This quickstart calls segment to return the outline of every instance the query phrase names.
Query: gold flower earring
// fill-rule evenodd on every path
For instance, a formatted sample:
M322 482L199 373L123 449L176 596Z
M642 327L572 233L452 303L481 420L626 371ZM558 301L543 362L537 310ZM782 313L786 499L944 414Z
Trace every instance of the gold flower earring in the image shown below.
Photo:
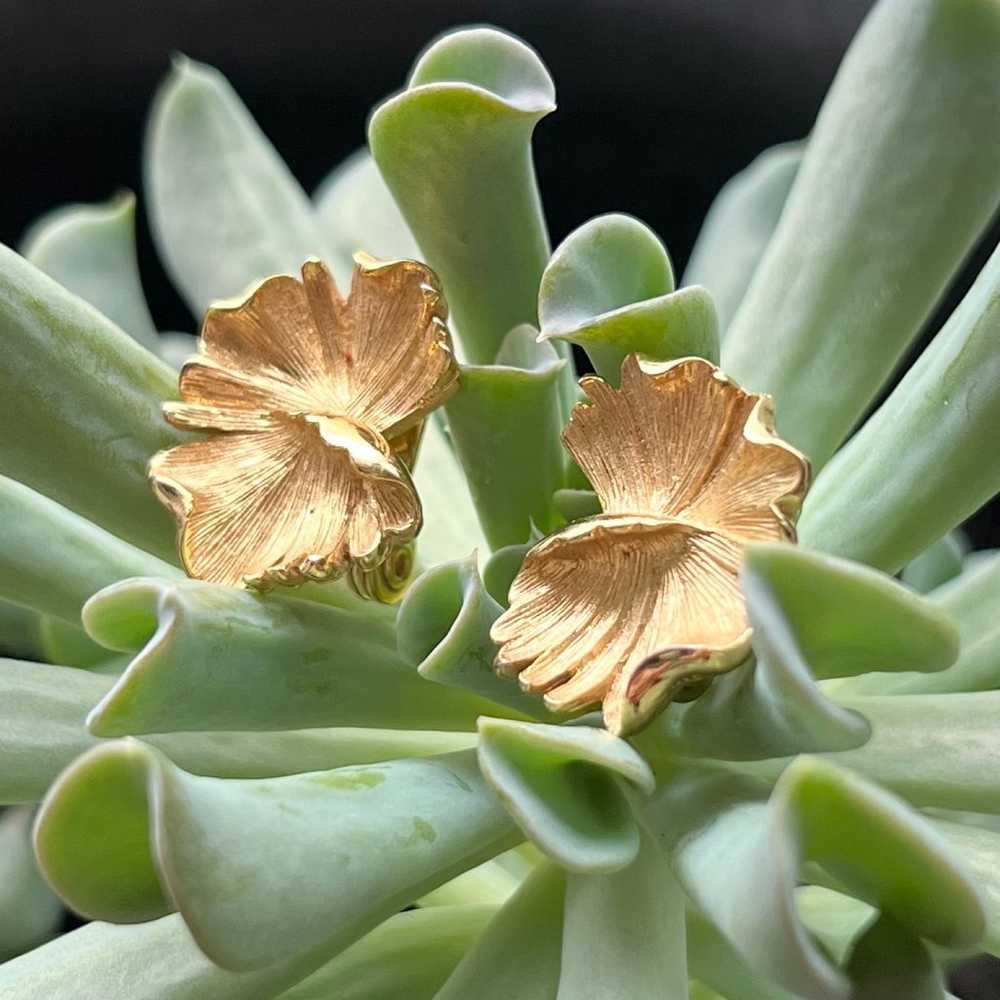
M575 406L563 440L596 491L603 513L572 524L531 548L510 589L510 606L492 626L498 672L517 677L525 690L544 693L546 705L554 711L578 710L602 703L606 728L621 736L639 729L671 701L695 697L720 673L739 665L750 653L751 631L737 578L743 545L751 541L795 540L794 523L810 479L807 459L775 435L770 397L745 392L711 363L694 357L660 365L628 356L623 364L620 390L593 376L579 383L590 400Z
M178 551L187 574L199 579L259 590L347 576L358 594L388 602L398 598L412 569L412 543L422 524L421 505L410 477L426 416L457 388L458 372L445 319L448 312L435 274L416 261L382 262L358 253L349 296L341 298L326 266L311 260L302 266L302 280L283 275L267 279L240 305L212 307L204 318L197 357L183 366L179 384L181 401L164 404L165 417L174 427L212 432L210 437L157 453L148 465L152 488L178 521Z

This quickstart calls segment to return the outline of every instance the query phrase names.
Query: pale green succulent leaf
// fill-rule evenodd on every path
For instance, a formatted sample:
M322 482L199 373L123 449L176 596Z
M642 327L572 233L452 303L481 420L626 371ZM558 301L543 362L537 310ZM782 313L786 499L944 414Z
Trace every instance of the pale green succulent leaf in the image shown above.
M473 555L462 561L439 565L421 575L409 589L401 604L397 620L397 643L400 654L417 669L421 677L437 683L468 690L511 708L522 717L549 717L540 698L521 691L515 681L497 676L493 668L497 648L490 638L490 628L503 610L485 589Z
M517 325L536 324L538 285L549 254L549 242L533 167L530 140L536 123L555 108L553 81L536 53L520 40L491 28L471 28L447 34L431 45L417 61L406 89L374 110L367 133L371 152L427 263L441 278L465 358L473 365L492 365L505 335ZM573 397L573 375L568 365L562 377L561 395L565 414Z
M639 829L625 783L649 796L655 781L647 762L627 743L601 729L584 726L556 726L485 718L479 720L479 762L481 771L528 838L543 852L570 871L588 873L617 871L634 861L639 849Z
M994 447L1000 418L1000 352L997 348L997 332L1000 327L1000 249L994 252L960 305L889 397L817 479L805 502L799 526L802 542L894 573L1000 491L1000 463L984 460ZM1000 9L994 10L1000 36ZM1000 59L992 61L1000 75Z
M42 617L37 611L0 599L0 655L20 659L34 660L45 659L42 644L41 631Z
M779 432L821 468L851 430L933 310L934 305L993 214L1000 199L1000 132L994 127L1000 95L1000 10L992 0L890 0L876 5L853 42L821 110L781 218L724 342L723 368L749 389L774 395ZM856 438L833 478L848 478L854 463L894 470L868 495L851 490L856 502L886 510L878 530L863 516L829 508L822 487L815 498L830 526L847 517L841 530L875 545L912 533L912 526L897 523L895 509L883 506L885 488L923 508L905 468L919 451L922 467L931 458L924 431L900 420L897 439L873 454L871 439ZM921 530L903 563L958 522L952 520L927 537ZM984 387L990 380L984 372L975 381ZM896 521L884 533L885 517ZM839 554L856 554L838 546Z
M105 673L119 673L127 663L127 658L113 652L92 641L82 628L71 624L62 618L46 615L40 618L38 625L41 659L50 664L59 664L82 669L95 669Z
M652 836L644 832L638 856L628 867L611 874L567 874L561 974L557 1000L606 1000L611 997L648 998L659 1000L688 1000L684 897Z
M142 290L135 245L135 196L130 192L123 192L105 203L93 205L69 205L49 213L33 225L23 241L22 250L24 257L66 288L92 305L150 351L158 353L159 339Z
M0 246L0 327L9 346L0 369L0 473L22 482L131 543L168 559L174 558L174 529L168 513L155 499L146 480L146 465L152 453L183 438L161 418L161 402L175 393L177 374L98 312L9 249Z
M241 780L198 777L179 769L147 744L125 739L97 747L74 763L53 786L39 813L35 839L40 866L52 886L75 910L95 918L129 922L174 904L205 954L225 969L247 971L315 955L315 968L424 893L516 843L520 835L478 773L472 751L268 779ZM450 821L457 811L464 817L460 825ZM78 849L81 836L88 850Z
M703 285L710 291L718 316L720 330L723 336L743 297L777 224L803 156L804 142L789 142L772 147L762 152L745 168L729 180L718 193L705 218L684 272L682 285Z
M600 503L595 493L587 489L575 489L565 488L556 491L553 500L556 509L566 521L572 521L598 515L601 511Z
M905 583L921 593L928 593L959 575L962 571L964 559L970 547L968 540L961 531L956 529L943 536L908 563L903 569L901 577Z
M996 723L1000 709L1000 692L944 694L857 695L846 692L833 694L839 703L863 715L872 727L872 735L863 746L829 755L829 759L865 776L918 806L1000 814L1000 780L992 763L1000 752L1000 735ZM773 781L789 762L784 758L745 764L743 768Z
M90 923L0 968L0 991L11 1000L79 1000L83 996L112 1000L265 1000L278 996L299 1000L429 1000L492 914L492 906L460 906L396 914L305 979L308 962L294 961L255 972L236 973L221 969L200 952L178 913L141 924L117 926L101 922Z
M962 644L987 634L995 629L1000 618L1000 551L973 553L964 560L962 574L943 585L932 593L931 598L952 616L958 625Z
M822 679L852 676L875 670L942 671L955 662L959 649L959 632L951 616L937 603L910 591L888 576L866 566L799 547L780 544L754 545L746 552L743 584L749 599L766 592L778 606L815 678ZM761 632L771 623L764 619Z
M652 823L660 832L678 878L696 906L709 917L758 972L789 991L817 998L848 998L851 994L850 981L809 938L795 907L795 891L803 862L818 863L853 893L891 916L911 934L947 947L974 947L983 936L985 920L982 905L970 873L930 824L893 795L852 773L817 758L802 756L786 769L766 802L752 785L730 777L699 775L667 783L651 805Z
M941 970L925 945L900 925L890 916L883 914L862 933L855 945L847 962L846 971L852 982L851 1000L882 1000L886 997L905 997L915 1000L947 1000Z
M489 860L445 883L416 901L416 905L422 907L436 907L484 903L501 906L516 890L523 880L503 864L499 858Z
M0 554L0 597L77 625L84 602L99 590L125 577L141 575L179 576L179 571L152 555L139 549L45 496L13 480L0 476L0 523L17 524L17 530L7 533Z
M672 266L665 248L653 231L632 216L610 214L594 218L570 234L554 252L541 278L538 307L542 339L570 341L585 349L599 376L617 386L622 362L627 355L635 352L660 361L696 355L718 362L718 323L712 299L705 289L695 285L675 292Z
M566 364L549 345L536 343L533 328L520 326L506 335L495 365L462 366L459 390L445 405L450 433L465 474L483 533L492 549L529 541L535 528L546 533L562 523L552 504L553 492L563 484L564 454L560 439L562 424L558 380Z
M424 522L417 540L417 551L420 564L429 566L463 557L473 550L487 547L461 465L439 420L430 418L425 425L413 479L422 505Z
M499 606L506 608L509 604L509 590L523 562L525 556L535 542L503 547L493 552L486 561L482 573L483 582L487 592Z
M347 281L353 268L353 257L356 252L363 251L379 259L420 259L420 251L368 150L363 147L343 161L325 178L313 195L315 210L333 254L330 264L339 283Z
M101 674L62 666L0 659L0 755L5 763L0 773L0 803L39 802L52 782L74 759L98 743L83 724L89 710L108 693L114 679ZM147 736L148 740L180 766L197 774L237 778L270 777L413 756L426 756L464 749L475 743L472 733L342 728L259 732L190 732Z
M159 354L166 362L175 368L180 369L186 361L196 355L198 351L197 338L188 333L169 331L159 335Z
M876 908L861 900L822 885L806 884L796 889L795 900L796 911L805 925L838 964L843 965L857 937L877 916ZM817 874L815 867L811 874Z
M554 864L544 863L535 870L500 910L436 996L435 1000L467 1000L472 997L482 1000L553 1000L559 988L565 883L565 876Z
M31 840L32 810L24 806L6 810L0 816L0 963L41 944L56 934L64 912L61 904L43 880L36 865Z
M242 295L261 280L277 273L297 274L303 262L311 256L324 260L331 255L309 200L226 79L213 68L178 55L152 106L145 145L144 166L151 228L168 271L197 318L215 301Z
M473 729L479 713L508 714L502 706L468 692L424 680L397 652L393 625L348 611L290 597L266 596L192 580L137 579L124 581L96 594L84 608L83 621L90 637L109 648L137 655L87 719L94 735L109 736L192 730L268 730L341 725L396 729Z

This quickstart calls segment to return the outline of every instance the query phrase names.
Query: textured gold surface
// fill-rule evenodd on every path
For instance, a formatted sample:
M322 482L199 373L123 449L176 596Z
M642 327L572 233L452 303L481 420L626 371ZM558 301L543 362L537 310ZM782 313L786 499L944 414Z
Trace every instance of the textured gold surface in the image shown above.
M743 544L753 540L794 540L794 522L808 485L809 463L801 454L775 436L770 398L745 392L711 363L694 357L664 364L641 362L633 354L624 361L619 391L595 376L580 381L588 400L575 406L563 441L591 482L603 512L570 525L532 547L510 590L510 608L493 624L492 637L498 645L497 670L518 678L524 689L544 693L547 706L556 711L576 710L602 703L606 727L620 736L639 729L669 702L699 694L715 674L734 667L748 655L751 632L737 579Z
M198 357L186 363L180 374L180 402L164 404L166 418L176 427L213 432L209 438L157 453L148 468L153 489L179 522L178 547L185 570L195 578L258 589L333 578L351 570L350 579L366 593L386 601L399 592L412 563L410 544L422 525L421 507L410 478L425 416L457 387L458 374L445 321L446 307L435 275L415 261L380 262L359 253L348 297L341 298L325 265L312 261L303 264L301 281L287 275L268 278L241 305L209 309L202 326Z

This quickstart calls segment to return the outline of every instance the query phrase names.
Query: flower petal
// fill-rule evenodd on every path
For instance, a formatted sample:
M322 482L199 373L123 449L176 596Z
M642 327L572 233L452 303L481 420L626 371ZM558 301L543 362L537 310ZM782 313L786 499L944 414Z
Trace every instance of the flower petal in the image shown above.
M218 436L159 453L150 463L150 475L159 498L172 510L180 526L179 549L187 572L195 578L234 585L268 586L277 582L298 584L308 579L327 579L343 573L349 560L361 559L368 565L378 564L392 545L412 540L421 522L420 504L404 467L392 458L386 441L373 435L368 441L350 422L310 417L291 419L276 415L259 431Z
M642 362L633 354L623 364L621 389L617 391L598 378L586 378L581 383L591 402L576 407L564 435L565 443L592 483L606 513L656 514L687 521L711 531L721 531L741 539L780 539L793 536L792 521L808 484L808 465L804 457L775 437L768 398L745 392L710 363L694 357L661 364Z
M518 674L523 688L546 692L546 705L555 710L579 709L600 701L620 674L630 675L653 655L677 647L700 652L747 646L749 637L745 606L736 581L740 558L740 547L729 538L679 522L648 516L603 515L571 526L539 543L527 556L510 592L510 607L493 626L492 637L500 647L496 664L501 671Z

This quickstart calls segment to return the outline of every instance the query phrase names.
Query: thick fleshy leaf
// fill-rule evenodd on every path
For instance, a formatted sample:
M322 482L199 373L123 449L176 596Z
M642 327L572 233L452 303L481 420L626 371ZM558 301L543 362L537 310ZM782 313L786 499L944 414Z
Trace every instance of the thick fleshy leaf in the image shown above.
M904 567L901 576L905 583L921 593L928 593L962 573L963 561L969 549L969 541L959 529L945 535L926 549Z
M930 597L949 613L958 624L963 645L994 630L1000 620L1000 552L974 552L964 561L962 574L941 586Z
M90 923L0 968L0 991L11 1000L79 1000L82 996L113 1000L269 1000L276 996L298 1000L429 1000L470 944L478 937L493 911L493 907L461 906L396 914L304 980L309 962L294 961L254 972L236 973L221 969L204 956L192 939L179 914L136 925L117 926L99 922Z
M92 305L146 348L157 354L159 338L144 297L139 274L135 243L135 195L124 190L104 203L67 205L46 214L31 227L22 242L21 251L24 257L66 288Z
M534 542L540 539L533 538L530 543L509 546L499 549L492 553L486 561L482 573L483 583L491 597L502 607L506 608L509 604L509 590L523 562L524 558Z
M947 947L974 947L983 934L984 914L974 883L957 855L925 820L892 795L856 775L817 758L800 757L783 773L768 802L744 779L706 774L668 781L652 804L651 820L659 831L680 883L696 905L729 939L752 967L784 988L813 998L848 998L850 983L808 936L795 907L795 890L803 861L819 864L851 892L878 907L913 935Z
M588 873L614 872L633 862L639 850L640 836L626 783L648 796L656 785L648 763L627 743L603 730L584 726L555 726L481 718L479 722L479 767L518 824L535 845L569 871Z
M348 278L353 268L353 255L361 250L377 258L391 260L420 258L420 251L368 150L364 148L358 150L339 165L327 176L313 195L314 206L328 245L332 248L333 256L330 263L338 282Z
M994 765L1000 750L1000 693L891 695L883 697L848 694L836 694L838 702L864 715L873 729L866 745L831 756L831 760L862 773L917 805L1000 814L1000 778ZM775 761L753 766L772 775L781 769L781 762Z
M796 142L779 144L764 151L723 186L710 207L684 272L682 285L704 285L711 294L718 315L720 331L723 335L739 305L776 226L802 159L805 144Z
M0 656L20 659L39 660L45 659L41 634L42 616L30 609L0 599Z
M723 369L750 388L774 394L780 432L808 455L817 469L824 465L876 395L993 214L1000 198L1000 135L994 125L1000 94L1000 11L992 0L881 0L856 36L821 110L779 224L729 330L723 349ZM858 466L894 470L866 493L852 491L857 506L872 510L885 487L923 506L902 469L919 452L928 458L922 431L896 422L902 447L895 443L876 453L858 437L835 477L842 478ZM846 519L841 530L861 538L883 534L856 511L829 510L821 489L815 498L831 525ZM953 526L954 522L918 539L905 561ZM974 384L981 386L997 383L981 372ZM959 399L952 399L956 419L964 411ZM885 510L879 521L896 517L895 510ZM903 537L912 529L899 525Z
M125 191L106 203L94 205L69 205L47 214L33 226L24 239L22 250L24 257L66 288L91 304L142 345L155 353L159 353L159 338L145 301L139 274L135 243L135 196Z
M997 427L1000 423L1000 352L997 348L997 330L1000 325L1000 249L994 252L965 298L891 395L818 478L805 502L799 526L801 540L818 548L895 572L1000 491L1000 463L983 460L995 445ZM970 12L980 9L978 2L969 6L970 27L978 21ZM1000 10L993 10L1000 35ZM992 61L1000 74L1000 58Z
M0 522L17 526L17 530L7 534L0 555L0 597L78 625L83 604L97 591L125 577L144 575L180 576L178 570L146 552L142 551L52 500L13 480L0 476Z
M161 401L175 394L176 374L88 304L66 290L8 248L0 247L0 325L8 346L0 373L0 472L31 487L124 539L165 558L173 558L174 540L169 517L153 497L146 480L146 463L152 453L183 438L162 420Z
M688 1000L684 895L669 870L657 843L644 831L640 851L634 863L613 874L567 874L562 958L558 1000L606 1000L615 996L632 1000Z
M520 884L523 878L511 871L499 857L485 862L463 873L417 900L416 905L423 907L435 907L477 903L501 905L510 897Z
M492 365L505 335L518 324L536 324L538 284L549 254L549 242L534 173L530 143L535 124L555 108L554 84L536 52L515 37L490 28L474 28L449 33L432 44L416 62L406 89L377 107L369 122L368 137L372 154L425 259L442 279L464 356L473 365ZM572 372L568 365L563 375L564 405L572 398Z
M567 522L597 515L601 512L600 502L595 493L591 490L565 488L556 491L553 500L556 509Z
M91 731L101 736L198 730L267 730L340 725L397 729L472 729L480 713L507 714L503 707L464 691L426 681L398 654L392 625L351 611L274 595L264 598L244 591L200 582L135 579L116 584L93 597L84 608L84 624L91 637L109 648L137 654L120 678L87 718Z
M296 273L308 256L325 259L330 253L308 198L225 78L215 69L178 55L153 104L146 138L145 173L151 228L169 272L197 318L214 301L241 295L250 285L276 273Z
M492 549L527 542L535 529L547 534L562 522L552 503L553 493L563 484L564 456L560 440L562 425L558 380L566 365L550 345L536 343L533 328L521 327L512 330L503 341L494 365L462 366L459 390L445 405L450 431L467 480L484 534Z
M906 997L910 1000L946 1000L941 970L925 945L890 916L883 914L863 932L849 956L846 971L852 982L851 1000L882 1000L886 997Z
M697 355L718 362L718 323L712 299L704 288L694 286L675 291L673 269L664 245L646 225L628 215L610 214L594 218L570 234L554 252L541 278L538 307L542 339L571 341L585 349L599 376L617 386L623 359L632 352L659 361Z
M41 657L21 657L25 659L38 659L49 664L57 664L84 669L97 669L105 673L119 673L127 663L127 657L104 648L90 639L82 628L71 624L64 619L46 615L40 618L38 627Z
M426 422L413 478L423 509L423 526L417 540L418 561L426 566L465 557L475 549L485 549L486 545L462 468L439 420L432 418Z
M64 912L61 904L43 880L36 865L31 842L32 810L24 807L5 810L0 817L0 963L41 944L56 933Z
M936 818L932 822L937 830L961 857L972 873L983 901L987 919L987 926L982 948L994 955L1000 955L1000 833L982 826L964 824Z
M490 628L503 609L485 589L473 555L462 561L443 564L428 570L411 586L401 604L397 620L397 641L399 653L425 678L438 683L469 690L513 709L524 717L548 717L540 699L523 692L507 679L498 677L493 666L497 648L489 636Z
M0 803L37 802L64 767L98 742L85 727L87 712L108 693L114 678L70 667L0 659L0 760ZM179 765L194 773L231 778L269 777L412 756L427 756L466 748L474 742L473 734L443 732L341 728L288 731L185 733L154 735L147 739Z
M197 777L179 769L148 745L127 739L95 748L62 774L42 805L35 834L37 856L48 881L71 907L87 916L124 922L143 920L176 906L203 951L220 966L239 972L316 955L315 968L422 894L516 843L520 836L478 772L472 752L257 780L231 780Z
M550 863L544 863L533 872L496 915L437 995L435 1000L512 1000L554 1000L559 988L565 883L564 873Z

